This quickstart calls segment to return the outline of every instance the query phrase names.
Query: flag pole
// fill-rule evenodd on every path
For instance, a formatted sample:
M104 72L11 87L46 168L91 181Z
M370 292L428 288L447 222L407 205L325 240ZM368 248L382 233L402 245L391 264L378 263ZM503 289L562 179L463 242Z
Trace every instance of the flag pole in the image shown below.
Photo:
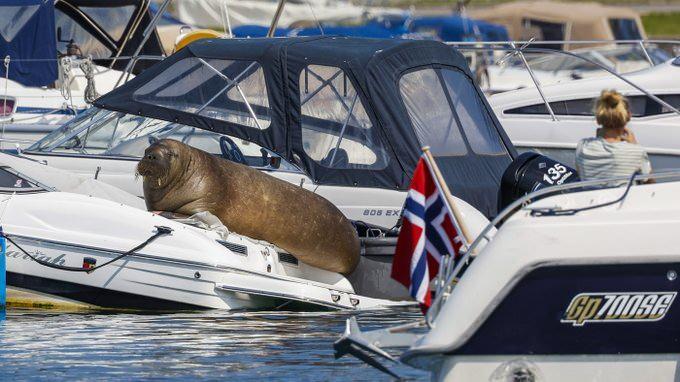
M429 146L424 146L422 150L433 174L435 180L440 189L443 191L449 209L456 221L453 222L459 229L466 248L466 250L473 241L472 237L463 220L462 214L458 208L450 191L447 184L444 180L442 175L433 157Z
M429 146L424 146L422 150L428 163L431 173L437 185L444 195L447 207L454 218L452 223L455 225L462 238L466 252L473 241L470 233L462 218L462 214L458 208L452 195L433 157ZM441 303L445 285L445 281L448 276L448 269L442 273L443 266L449 267L450 265L457 264L454 260L452 253L448 264L441 264L438 276L438 281L436 287L436 297L426 315L426 322L429 327L433 327L432 316L438 310Z

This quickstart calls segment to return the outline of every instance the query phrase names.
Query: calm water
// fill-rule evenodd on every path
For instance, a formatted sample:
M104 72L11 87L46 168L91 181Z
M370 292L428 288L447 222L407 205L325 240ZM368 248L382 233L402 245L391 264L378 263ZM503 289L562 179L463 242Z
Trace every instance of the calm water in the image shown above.
M351 314L334 312L312 313L291 313L283 312L261 313L230 313L221 311L163 314L66 314L20 311L8 311L5 320L0 322L0 378L17 380L36 379L102 380L111 379L201 379L312 381L365 381L390 380L387 376L350 357L334 360L332 345L344 328L344 322ZM358 313L359 324L366 329L407 322L420 315L417 310ZM412 380L428 380L428 374L403 366L398 366L393 369Z

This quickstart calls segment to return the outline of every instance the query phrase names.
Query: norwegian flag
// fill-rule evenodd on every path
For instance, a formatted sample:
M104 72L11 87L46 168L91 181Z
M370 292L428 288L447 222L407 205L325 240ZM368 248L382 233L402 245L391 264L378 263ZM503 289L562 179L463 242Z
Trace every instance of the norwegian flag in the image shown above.
M448 254L455 260L459 255L459 250L462 244L459 236L456 222L450 211L443 192L437 184L427 159L424 154L420 159L413 176L403 210L403 221L397 244L391 272L392 277L409 289L410 295L421 304L421 308L425 313L430 306L432 297L429 286L431 280L437 276L441 259Z

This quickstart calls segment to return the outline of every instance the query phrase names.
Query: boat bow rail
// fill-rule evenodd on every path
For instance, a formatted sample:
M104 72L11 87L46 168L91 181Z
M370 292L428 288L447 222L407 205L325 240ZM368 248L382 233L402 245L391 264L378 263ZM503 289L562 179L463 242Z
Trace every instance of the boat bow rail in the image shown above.
M511 57L519 57L523 66L529 75L553 121L559 121L543 91L543 87L526 58L524 53L549 54L561 55L579 60L602 70L642 93L658 104L679 115L679 109L653 94L612 68L582 54L565 50L543 47L553 45L558 41L536 41L533 39L526 41L467 42L447 42L451 46L461 51L482 52L509 52L495 64L502 65ZM594 44L621 44L628 45L632 44L640 48L651 67L656 65L647 50L647 45L654 44L671 44L675 46L680 46L680 41L673 40L580 40L578 41L562 41L560 42L586 46ZM476 71L484 71L488 65L487 59L484 55L483 60L477 65Z
M657 181L680 180L680 170L647 175L577 182L538 190L515 201L505 209L480 232L469 248L464 249L463 257L455 263L449 263L444 271L440 273L435 282L437 289L436 296L425 318L404 325L367 332L361 331L355 317L348 319L346 330L334 346L337 358L351 354L382 371L394 376L395 374L373 357L381 358L390 362L403 362L421 367L428 367L427 355L434 355L450 351L451 347L447 340L442 339L441 343L447 343L446 347L423 343L423 338L439 327L438 320L443 307L451 295L459 280L465 277L466 271L474 261L484 258L485 252L494 239L493 233L497 225L507 223L515 213L526 212L527 216L549 219L553 216L565 216L557 214L544 214L548 211L570 210L570 216L579 215L581 204L585 204L583 210L607 206L614 204L621 206L626 202L630 188L644 187L635 183L652 179ZM549 196L602 190L607 194L599 197L586 195L569 202L569 206L554 205ZM400 348L409 348L397 359L384 349L391 347ZM456 336L457 341L468 339L473 330L478 330L484 319L474 324L467 335ZM501 302L496 300L494 305L486 310L485 317ZM646 186L672 187L677 182ZM475 256L471 255L484 243L484 251ZM630 255L630 261L639 262L643 260ZM658 188L659 193L669 193ZM661 263L671 258L656 261ZM652 198L656 192L650 190ZM539 210L543 215L533 213Z

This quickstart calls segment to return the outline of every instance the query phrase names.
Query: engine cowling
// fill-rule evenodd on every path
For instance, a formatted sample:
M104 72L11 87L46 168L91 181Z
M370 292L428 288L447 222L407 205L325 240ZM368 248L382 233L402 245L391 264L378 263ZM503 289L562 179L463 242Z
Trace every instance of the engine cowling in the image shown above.
M544 188L563 184L576 182L580 180L579 176L576 170L571 167L561 163L543 155L533 152L525 152L517 157L506 169L501 179L498 201L498 211L502 210L514 201L531 192Z

